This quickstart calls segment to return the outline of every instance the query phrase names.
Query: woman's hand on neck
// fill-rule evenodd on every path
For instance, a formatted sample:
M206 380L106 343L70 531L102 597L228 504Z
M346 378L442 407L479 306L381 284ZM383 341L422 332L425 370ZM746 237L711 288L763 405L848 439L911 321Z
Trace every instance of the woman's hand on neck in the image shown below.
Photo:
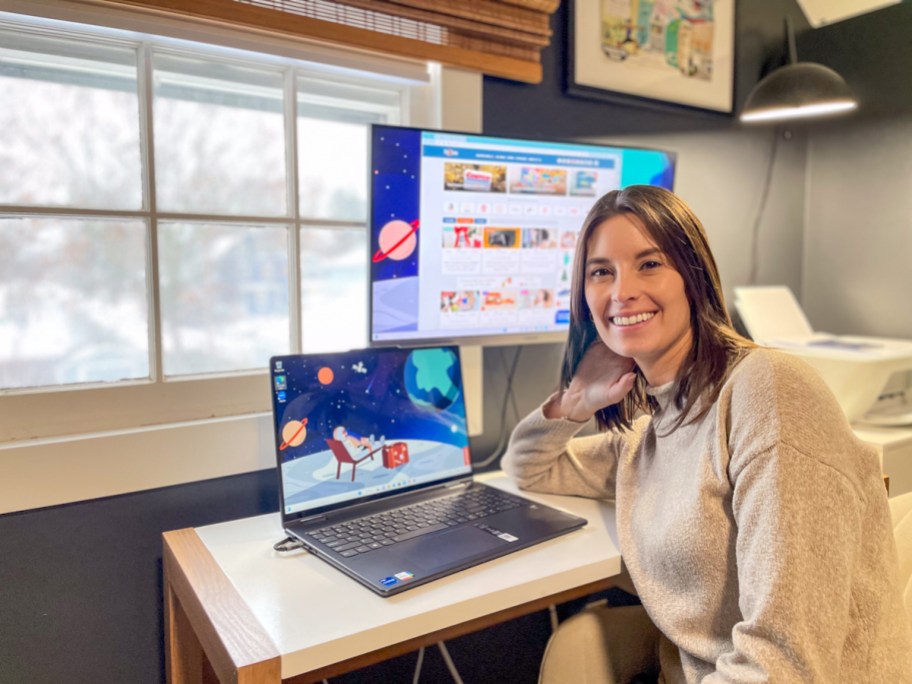
M593 417L595 413L601 409L619 402L631 391L635 380L634 360L616 354L600 341L596 341L586 351L568 387L563 391L556 394L545 404L544 413L547 418L555 419L562 418L576 422L584 423Z

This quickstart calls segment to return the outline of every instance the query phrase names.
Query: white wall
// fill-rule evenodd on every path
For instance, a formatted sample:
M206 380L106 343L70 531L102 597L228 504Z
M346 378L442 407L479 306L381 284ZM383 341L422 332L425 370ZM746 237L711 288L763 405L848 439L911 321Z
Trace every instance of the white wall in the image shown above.
M751 270L751 234L761 206L762 193L773 148L774 136L778 136L768 199L759 226L759 266L756 279L758 284L786 284L798 293L801 282L806 144L804 135L771 128L747 128L738 130L614 138L603 142L637 144L676 151L678 155L675 190L693 209L706 228L729 304L733 298L732 287L748 284Z
M816 330L837 333L912 338L912 116L894 119L837 125L814 130L809 139L807 171L808 179L805 255L800 299L810 322Z

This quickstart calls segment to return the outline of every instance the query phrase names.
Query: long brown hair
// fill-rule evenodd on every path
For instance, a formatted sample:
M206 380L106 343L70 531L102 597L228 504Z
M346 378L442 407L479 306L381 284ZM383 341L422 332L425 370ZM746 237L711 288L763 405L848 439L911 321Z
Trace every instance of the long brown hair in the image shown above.
M690 320L693 340L691 349L678 371L674 400L681 413L677 426L689 413L701 396L706 396L706 402L690 420L695 420L704 415L718 394L730 368L754 345L735 331L725 304L717 267L709 246L704 227L690 208L672 192L656 186L635 185L609 192L597 200L585 219L577 243L571 283L571 310L569 334L565 347L561 375L561 389L567 388L588 347L599 339L585 296L586 268L590 237L603 222L617 215L633 215L643 225L649 237L670 260L675 270L682 276L690 309ZM603 408L595 414L599 429L628 428L638 411L652 412L658 405L646 393L647 382L637 367L634 388L620 403Z

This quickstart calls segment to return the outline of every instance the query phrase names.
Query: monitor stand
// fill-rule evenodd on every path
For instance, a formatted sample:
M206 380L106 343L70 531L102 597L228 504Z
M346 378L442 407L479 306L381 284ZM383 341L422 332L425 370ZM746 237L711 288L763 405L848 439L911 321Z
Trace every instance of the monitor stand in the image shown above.
M483 434L483 347L478 345L460 346L460 357L463 379L467 417L467 429L470 436L479 436Z

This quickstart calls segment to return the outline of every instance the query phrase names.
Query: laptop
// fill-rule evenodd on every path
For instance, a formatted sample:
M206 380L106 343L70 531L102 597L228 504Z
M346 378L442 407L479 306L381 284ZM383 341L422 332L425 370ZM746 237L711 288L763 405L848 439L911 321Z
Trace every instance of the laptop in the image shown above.
M300 540L309 551L381 596L389 596L585 526L587 520L473 480L459 353L455 345L424 348L373 348L337 353L274 356L270 361L270 379L283 528L291 536Z

